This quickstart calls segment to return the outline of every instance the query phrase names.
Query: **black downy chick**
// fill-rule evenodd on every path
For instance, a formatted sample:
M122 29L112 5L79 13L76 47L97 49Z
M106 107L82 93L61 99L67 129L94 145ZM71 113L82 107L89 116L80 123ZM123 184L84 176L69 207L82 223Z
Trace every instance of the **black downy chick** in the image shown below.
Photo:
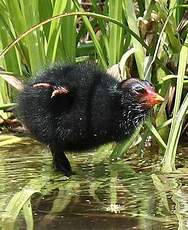
M133 78L119 82L108 74L100 70L93 64L86 63L84 64L76 64L56 65L39 74L35 80L26 86L20 96L18 108L21 118L26 126L37 140L48 145L52 153L54 164L57 169L62 171L68 176L72 174L71 166L63 151L82 151L87 150L108 142L114 141L118 142L130 136L147 115L150 109L164 99L155 92L153 86L147 81L143 81Z

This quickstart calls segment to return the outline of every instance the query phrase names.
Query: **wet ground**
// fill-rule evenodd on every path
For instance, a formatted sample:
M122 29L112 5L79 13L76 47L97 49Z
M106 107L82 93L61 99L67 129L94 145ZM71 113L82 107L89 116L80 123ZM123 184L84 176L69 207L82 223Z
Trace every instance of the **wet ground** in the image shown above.
M1 226L3 230L19 229L39 229L58 230L62 229L71 230L106 230L142 229L151 230L162 230L160 229L179 230L188 229L188 171L186 163L182 161L188 151L188 147L182 147L179 151L179 157L177 161L178 167L185 167L175 174L163 175L157 172L161 160L157 151L144 153L144 158L133 151L127 155L123 161L110 162L107 156L111 148L110 146L103 147L98 152L86 153L78 155L74 154L68 155L75 173L72 177L68 179L53 169L51 156L46 147L40 145L36 142L27 141L22 143L1 147L0 152L0 204Z

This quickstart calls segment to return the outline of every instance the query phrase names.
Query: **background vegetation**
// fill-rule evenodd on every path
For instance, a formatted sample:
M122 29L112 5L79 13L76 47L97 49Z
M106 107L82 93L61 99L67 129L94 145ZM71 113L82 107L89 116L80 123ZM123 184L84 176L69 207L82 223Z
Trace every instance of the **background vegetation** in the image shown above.
M141 148L149 136L159 143L159 149L164 155L162 170L169 173L175 169L175 156L180 136L186 132L186 113L188 105L188 96L186 92L187 78L188 43L187 30L187 3L182 0L173 1L155 0L136 1L114 0L99 1L95 0L88 1L68 0L35 0L31 1L17 0L0 0L0 64L1 68L0 77L0 110L2 128L13 125L8 119L13 115L4 111L15 104L18 91L22 88L21 82L25 82L46 66L58 61L65 62L79 62L93 59L104 68L122 78L135 77L152 81L161 95L167 99L160 107L155 108L153 119L147 121L145 129L141 128L126 142L116 145L111 155L112 159L120 157L137 141ZM2 135L2 145L7 141Z
M149 177L140 173L140 159L134 159L134 151L130 153L126 160L135 162L135 168L122 161L115 161L115 159L124 158L126 151L137 144L138 151L142 152L146 143L157 143L158 148L156 154L160 153L164 157L160 168L162 172L169 173L175 171L175 160L177 148L181 138L186 137L187 125L188 96L187 92L188 74L187 64L188 58L188 10L188 3L184 0L82 0L0 0L0 130L0 151L1 165L0 176L1 184L6 185L0 187L0 209L2 214L2 229L15 229L20 227L15 224L19 214L23 216L28 229L34 229L33 200L37 210L46 195L47 199L50 193L53 197L52 205L46 216L52 219L61 213L73 200L79 209L78 195L91 197L96 207L111 212L118 213L123 210L123 218L128 214L142 217L143 224L148 230L154 227L150 221L154 209L161 214L161 219L155 217L157 229L165 218L172 224L172 219L168 219L168 215L176 215L175 221L179 222L179 229L184 229L187 223L187 192L186 180L181 183L185 185L181 190L178 182L180 175L171 174L171 178L164 174L158 176L150 172ZM165 98L165 102L154 109L151 118L147 120L146 124L138 129L130 139L115 145L106 145L99 148L95 154L80 159L71 155L74 168L78 165L78 175L74 175L70 180L56 173L51 167L51 157L45 148L39 155L40 146L27 142L16 150L13 143L21 143L22 137L9 134L10 132L20 130L20 123L12 112L16 103L16 98L25 83L43 68L56 62L81 62L87 60L92 60L120 79L134 77L150 80L155 86L158 92ZM149 167L156 163L154 154L152 151L153 159L149 155L150 161ZM107 165L105 159L114 161ZM82 167L85 160L88 168ZM148 158L145 151L144 160ZM49 202L45 200L46 207ZM132 200L127 199L132 195ZM84 212L87 206L83 206Z

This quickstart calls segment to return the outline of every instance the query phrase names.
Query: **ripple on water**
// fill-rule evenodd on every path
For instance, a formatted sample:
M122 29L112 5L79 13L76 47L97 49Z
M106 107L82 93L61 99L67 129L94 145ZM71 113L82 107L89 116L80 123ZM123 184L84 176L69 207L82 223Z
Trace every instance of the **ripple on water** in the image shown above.
M52 167L51 156L47 148L31 141L26 143L9 146L0 149L0 182L2 186L0 188L0 212L4 219L2 223L4 228L14 221L9 216L14 213L14 207L15 203L10 199L14 197L20 192L20 202L32 193L31 202L34 224L34 229L63 229L82 229L165 229L178 229L178 226L187 226L188 196L188 190L186 186L187 178L153 174L152 169L147 166L159 163L150 157L145 157L144 161L135 152L131 152L124 160L110 163L107 156L100 161L94 153L74 154L69 155L76 173L75 175L68 179L61 174L54 171ZM23 214L19 214L16 218L16 225L18 230L26 228ZM30 215L29 209L25 209L25 216ZM17 208L23 208L17 204Z

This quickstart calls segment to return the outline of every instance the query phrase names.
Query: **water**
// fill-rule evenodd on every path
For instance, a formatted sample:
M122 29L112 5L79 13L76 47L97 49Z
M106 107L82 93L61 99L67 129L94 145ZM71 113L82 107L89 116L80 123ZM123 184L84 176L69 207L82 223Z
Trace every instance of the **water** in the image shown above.
M72 154L68 155L75 173L72 177L68 179L59 173L55 172L52 167L51 156L46 147L42 146L35 142L29 141L0 148L0 202L1 224L2 228L7 230L16 229L20 230L25 229L42 229L58 230L62 229L71 230L92 230L102 229L115 230L134 229L159 230L163 229L176 230L188 229L188 173L186 162L180 173L169 175L163 175L155 172L158 167L161 159L156 153L146 152L143 158L134 152L130 153L124 160L110 163L106 157L109 149L104 150L104 147L96 153L85 153L80 155ZM182 167L182 160L186 154L187 147L180 150L180 156L177 161L178 165Z

